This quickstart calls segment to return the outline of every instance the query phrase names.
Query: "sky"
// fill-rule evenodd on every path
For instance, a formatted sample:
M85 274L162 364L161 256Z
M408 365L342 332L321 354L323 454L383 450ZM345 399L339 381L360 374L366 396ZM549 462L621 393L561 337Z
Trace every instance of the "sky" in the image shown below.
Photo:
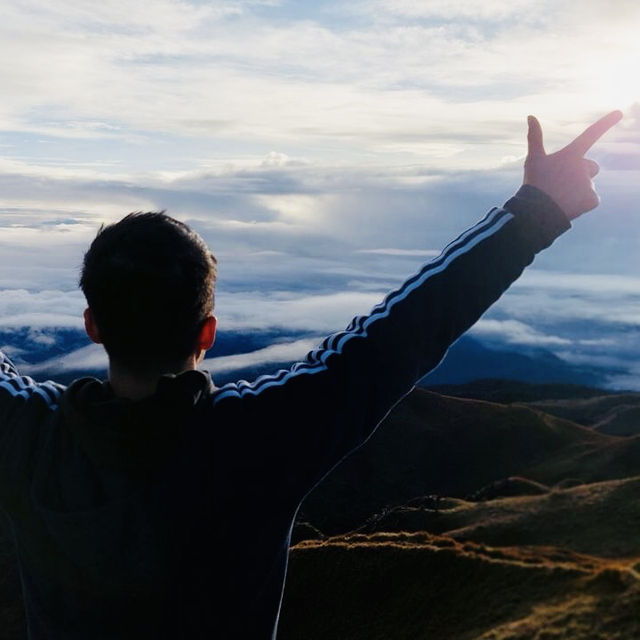
M609 387L640 389L640 222L636 206L640 191L640 46L637 39L640 5L627 0L513 0L507 1L371 0L297 2L282 0L99 2L25 0L19 3L0 0L0 81L0 329L5 348L27 367L34 362L10 337L27 327L41 343L55 341L61 330L80 329L84 300L76 285L83 252L100 226L135 210L163 210L195 227L212 247L220 263L217 303L220 331L276 330L290 336L251 354L214 356L205 363L212 370L301 357L317 338L345 327L353 314L364 313L494 205L501 205L521 184L528 113L540 118L548 151L562 147L596 118L616 108L626 116L589 154L602 166L597 181L602 206L583 217L543 255L470 332L486 344L514 349L544 348L570 363L607 368ZM63 356L60 367L105 362L99 347L83 346Z

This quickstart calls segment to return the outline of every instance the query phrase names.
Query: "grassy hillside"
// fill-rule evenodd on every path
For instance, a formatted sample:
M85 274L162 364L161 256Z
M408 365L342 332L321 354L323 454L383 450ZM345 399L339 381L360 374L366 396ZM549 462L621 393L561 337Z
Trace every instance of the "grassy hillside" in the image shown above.
M361 532L413 532L428 531L461 540L471 540L496 546L542 545L560 547L574 551L609 558L640 556L640 504L636 498L640 493L640 477L630 479L590 484L562 490L555 489L541 495L503 498L480 502L469 502L462 500L443 500L436 511L432 505L419 506L407 505L396 507L372 519L361 528Z
M610 436L522 405L506 405L449 397L417 389L399 406L365 446L340 465L304 502L302 516L325 533L332 535L354 529L372 514L382 509L403 504L414 497L435 494L463 498L494 482L516 474L549 486L573 478L573 484L629 477L640 472L640 440Z
M293 550L279 638L285 640L338 638L342 640L434 639L443 640L511 640L569 638L575 640L640 638L640 582L632 560L609 561L550 547L496 548L423 533L377 533L369 535L351 535L332 538L324 542L311 541L299 544Z
M395 639L484 640L639 640L640 628L640 438L601 434L595 427L625 414L631 427L633 394L616 395L577 393L574 397L541 401L528 389L533 405L493 403L442 396L417 390L400 406L366 447L336 470L303 507L309 520L334 536L323 536L313 529L293 549L281 623L280 639L339 638L343 640ZM338 528L358 521L368 510L369 515L354 533L342 533Z
M502 498L475 503L449 498L435 503L426 500L394 509L372 520L358 533L302 542L292 550L290 575L283 610L281 639L339 638L346 640L384 639L501 640L638 640L640 634L640 504L636 499L640 489L640 477L554 490L538 495Z

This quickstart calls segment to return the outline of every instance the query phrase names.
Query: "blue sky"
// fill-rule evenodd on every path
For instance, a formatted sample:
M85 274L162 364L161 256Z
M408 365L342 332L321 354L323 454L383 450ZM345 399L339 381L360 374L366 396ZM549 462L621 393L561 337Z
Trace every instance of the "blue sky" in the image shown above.
M163 210L194 225L221 260L218 311L222 329L304 331L319 335L345 327L352 314L364 312L494 204L502 204L520 184L527 114L539 116L549 150L565 144L595 118L619 107L626 119L592 151L603 169L597 181L602 207L579 220L472 331L485 342L517 349L540 345L570 362L596 364L618 370L610 385L640 388L638 332L640 328L640 222L637 215L640 111L638 28L640 7L632 1L476 1L357 0L348 3L239 0L224 2L127 1L29 0L19 3L1 2L0 68L3 90L0 121L0 330L31 326L55 336L56 328L79 327L84 302L75 285L82 253L101 223L114 221L131 210ZM268 360L305 354L307 339L254 356ZM102 357L91 349L68 356L71 362Z

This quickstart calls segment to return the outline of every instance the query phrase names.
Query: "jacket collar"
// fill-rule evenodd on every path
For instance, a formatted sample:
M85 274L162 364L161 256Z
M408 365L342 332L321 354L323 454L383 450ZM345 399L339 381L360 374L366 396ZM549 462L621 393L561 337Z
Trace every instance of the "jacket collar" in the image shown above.
M137 401L116 397L109 383L95 378L82 378L73 382L64 393L61 402L63 422L86 455L99 467L106 467L134 474L146 474L167 459L182 441L199 408L203 406L215 390L208 372L188 371L177 375L169 374L162 376L153 395Z

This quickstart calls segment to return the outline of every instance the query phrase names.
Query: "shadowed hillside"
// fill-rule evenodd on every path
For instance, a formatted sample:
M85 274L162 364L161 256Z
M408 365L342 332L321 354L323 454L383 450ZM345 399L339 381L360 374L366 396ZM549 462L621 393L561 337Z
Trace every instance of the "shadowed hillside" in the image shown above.
M365 446L342 464L309 497L302 507L303 517L326 534L336 534L356 528L368 517L379 510L405 503L414 497L435 494L464 498L495 481L516 475L547 485L573 478L573 484L629 477L640 472L640 439L610 436L522 405L505 405L443 396L417 388L393 413Z
M546 400L528 403L528 406L545 412L555 416L568 419L606 434L623 436L627 436L640 434L640 394L636 393L609 395L582 399L566 399Z
M464 384L444 384L427 386L426 389L443 395L472 399L483 400L505 404L516 402L520 403L553 400L565 400L598 397L615 394L595 387L565 383L530 383L517 380L510 380L490 378L483 378Z
M524 403L531 407L560 418L564 418L607 434L624 436L640 434L640 393L619 393L607 392L590 387L566 384L534 384L522 382L486 379L462 385L441 385L429 388L434 392L457 397L503 403Z

